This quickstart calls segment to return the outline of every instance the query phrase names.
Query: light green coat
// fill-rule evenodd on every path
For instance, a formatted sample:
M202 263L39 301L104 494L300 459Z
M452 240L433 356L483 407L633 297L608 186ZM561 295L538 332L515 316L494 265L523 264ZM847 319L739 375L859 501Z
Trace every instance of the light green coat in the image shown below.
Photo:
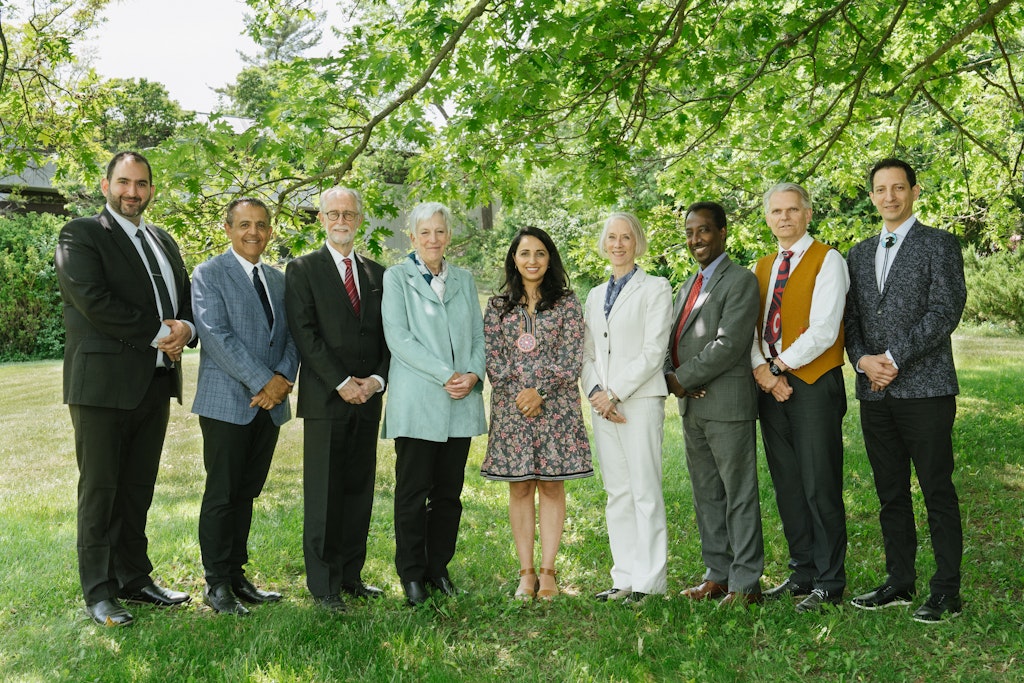
M382 434L384 438L408 437L443 443L452 437L470 437L484 433L487 429L482 394L485 365L483 323L476 285L470 272L449 265L443 306L412 260L406 259L384 272L382 314L385 337L392 356ZM456 373L474 372L480 379L469 395L459 400L451 399L443 385Z

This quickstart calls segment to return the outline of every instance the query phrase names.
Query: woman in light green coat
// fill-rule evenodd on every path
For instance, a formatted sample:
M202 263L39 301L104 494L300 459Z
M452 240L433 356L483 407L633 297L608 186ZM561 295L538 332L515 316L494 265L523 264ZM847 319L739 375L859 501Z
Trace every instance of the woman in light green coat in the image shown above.
M487 431L481 390L485 367L483 325L476 285L469 271L452 266L443 257L451 238L451 212L442 203L424 203L414 208L409 219L413 253L385 272L382 305L384 334L392 355L387 400L383 422L383 437L395 439L396 463L395 511L396 567L410 606L425 602L431 589L451 597L458 593L448 574L448 564L454 555L462 507L460 498L471 437Z

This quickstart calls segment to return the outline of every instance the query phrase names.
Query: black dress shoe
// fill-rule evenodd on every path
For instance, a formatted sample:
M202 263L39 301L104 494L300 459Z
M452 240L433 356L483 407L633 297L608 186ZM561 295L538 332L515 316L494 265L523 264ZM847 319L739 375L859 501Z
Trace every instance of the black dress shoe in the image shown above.
M119 626L126 626L132 624L134 620L132 614L125 609L115 597L86 606L86 612L95 622L101 625L110 627Z
M225 614L231 614L239 616L244 616L250 613L239 601L228 584L220 584L214 587L207 586L204 591L205 602L218 613Z
M238 599L251 604L259 604L279 601L283 597L280 593L272 591L266 591L259 589L255 586L243 576L232 581L232 591Z
M448 577L428 578L426 582L428 587L440 592L449 598L453 598L465 592L455 586Z
M342 592L355 598L375 598L382 597L385 592L379 588L361 582L357 584L344 584L340 587Z
M839 606L842 602L843 590L828 591L821 589L815 589L805 599L796 605L795 610L798 613L804 613L820 611L824 605Z
M407 599L407 604L414 607L423 604L428 600L429 596L422 582L412 581L410 582L403 582L403 586Z
M630 594L621 600L621 604L631 606L637 606L644 602L648 597L649 594L638 591L632 591Z
M787 578L782 584L762 592L764 599L770 601L792 596L809 596L812 592L812 587L799 584Z
M334 613L345 613L346 607L339 595L329 595L327 596L313 596L314 604L319 608Z
M120 591L120 597L127 602L151 604L162 607L168 607L188 603L192 599L187 593L176 591L159 586L154 583L151 583L138 589L131 591Z
M962 598L957 594L946 595L933 593L922 606L915 611L913 615L914 620L921 623L932 624L939 623L949 618L954 618L960 616L962 612Z
M886 583L867 593L854 597L851 602L856 607L867 610L874 610L896 606L902 606L911 605L915 592L913 588L899 588L890 584Z

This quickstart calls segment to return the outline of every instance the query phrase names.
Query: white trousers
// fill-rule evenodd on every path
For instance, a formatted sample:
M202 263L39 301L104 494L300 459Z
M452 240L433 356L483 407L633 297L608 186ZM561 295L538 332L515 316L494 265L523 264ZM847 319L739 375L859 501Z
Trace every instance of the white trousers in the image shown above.
M620 404L617 409L628 421L624 424L615 424L604 419L596 412L592 413L596 452L607 497L606 515L613 565L611 572L613 587L653 594L664 594L667 589L667 530L666 513L662 491L662 448L665 401L663 397L632 398Z

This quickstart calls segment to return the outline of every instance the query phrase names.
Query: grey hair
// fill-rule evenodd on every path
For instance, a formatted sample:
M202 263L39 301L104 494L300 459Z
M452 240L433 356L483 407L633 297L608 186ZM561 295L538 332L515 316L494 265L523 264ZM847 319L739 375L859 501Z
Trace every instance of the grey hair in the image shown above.
M363 215L363 202L360 193L356 190L351 188L340 186L334 186L322 192L319 199L319 203L321 208L329 197L336 194L341 195L349 195L355 200L359 214Z
M800 196L802 209L812 209L811 197L807 190L799 184L791 182L781 182L774 185L765 192L763 199L765 213L767 214L770 199L774 194L782 192L792 192L796 193Z
M414 234L419 223L430 219L435 215L440 214L448 232L452 233L452 222L451 213L447 206L438 202L425 202L416 206L410 213L408 219L409 233Z
M598 253L603 257L607 258L608 256L604 246L611 224L617 220L621 220L626 222L634 236L636 243L635 258L640 258L646 251L648 247L648 242L642 225L640 221L634 214L627 212L614 212L605 221L597 242Z

